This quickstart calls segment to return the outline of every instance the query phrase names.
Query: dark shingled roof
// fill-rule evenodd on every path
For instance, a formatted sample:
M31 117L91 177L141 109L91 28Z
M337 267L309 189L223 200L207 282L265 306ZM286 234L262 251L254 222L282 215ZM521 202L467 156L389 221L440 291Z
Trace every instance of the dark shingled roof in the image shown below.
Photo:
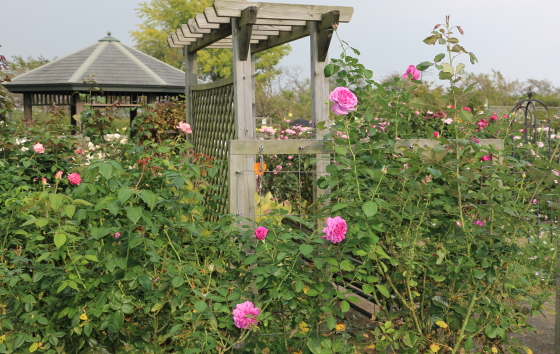
M118 91L183 93L185 84L185 73L180 70L135 49L122 44L110 34L94 44L28 72L16 77L10 82L4 84L9 91L18 93L23 92L37 92L79 90L87 89L90 85L84 84L83 79L92 78L104 91Z

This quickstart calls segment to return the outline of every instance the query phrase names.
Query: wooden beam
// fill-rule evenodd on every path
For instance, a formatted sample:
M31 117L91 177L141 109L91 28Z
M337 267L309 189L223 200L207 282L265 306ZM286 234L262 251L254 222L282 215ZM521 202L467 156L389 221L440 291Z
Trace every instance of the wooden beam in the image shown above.
M252 32L253 26L256 22L257 16L257 7L253 6L252 7L248 7L241 12L241 17L239 20L239 33L238 31L239 38L237 38L236 42L238 46L239 60L246 61L249 54L250 43L252 36ZM267 37L261 38L266 39Z
M278 31L271 31L259 30L255 30L255 26L253 26L252 36L276 36L280 34L280 32Z
M170 48L181 48L184 46L182 45L176 44L174 43L172 38L170 37L172 36L168 36L167 41Z
M191 33L200 34L207 34L211 33L212 30L210 29L205 29L199 28L195 20L194 19L190 19L187 21L187 25Z
M317 58L319 62L325 62L328 52L334 29L334 25L338 26L340 14L338 10L334 10L322 15L322 21L318 23L318 29L319 33L317 42L318 50L318 58Z
M186 110L185 123L190 124L195 134L200 134L197 128L194 124L193 114L192 95L191 87L197 83L198 75L197 59L197 55L196 51L192 53L189 50L189 46L184 46L184 53L185 74L185 94ZM187 140L189 143L193 143L192 134L187 134ZM195 149L197 148L195 145Z
M208 23L216 23L220 24L223 23L231 23L231 21L230 17L219 17L216 13L214 9L214 7L206 7L204 10L204 15Z
M305 37L309 35L310 31L309 25L303 27L293 27L292 32L281 32L279 36L269 37L267 41L262 41L258 44L251 47L251 53L254 54L261 51L280 45Z
M281 32L288 31L292 31L292 26L269 25L268 25L255 25L252 30L263 31L283 31ZM303 23L303 26L305 26L305 23ZM258 23L258 19L257 17L257 21Z
M174 44L179 45L188 45L192 43L192 42L196 40L194 39L190 41L184 41L179 39L177 34L175 33L171 33L170 36L172 39L174 43Z
M179 40L179 41L184 42L189 41L187 42L192 42L196 41L196 38L192 37L185 37L183 33L182 28L181 30L180 28L176 30L175 33L177 36Z
M189 52L192 53L196 52L227 37L231 35L232 31L231 24L221 24L219 29L211 30L211 33L205 35L204 37L197 40L196 43L189 45Z
M183 36L186 38L201 38L205 35L203 34L192 33L189 28L187 24L183 24L181 27L181 31L183 32Z
M340 22L350 22L354 10L352 7L338 6L305 5L258 2L252 2L229 0L215 0L213 5L217 15L225 17L241 17L241 11L247 7L252 6L258 7L259 17L261 19L296 20L311 21L321 21L322 14L335 10L340 10Z
M204 14L196 14L195 19L196 22L199 28L206 29L215 29L219 28L219 24L212 23L208 23Z
M286 20L268 19L264 19L258 18L257 21L257 25L262 25L283 26L304 26L306 25L306 21L296 20Z
M229 151L231 155L257 155L262 147L261 154L287 154L291 155L304 154L328 154L332 152L327 147L327 146L323 140L302 139L302 140L293 141L293 143L288 143L282 140L233 140L229 142Z

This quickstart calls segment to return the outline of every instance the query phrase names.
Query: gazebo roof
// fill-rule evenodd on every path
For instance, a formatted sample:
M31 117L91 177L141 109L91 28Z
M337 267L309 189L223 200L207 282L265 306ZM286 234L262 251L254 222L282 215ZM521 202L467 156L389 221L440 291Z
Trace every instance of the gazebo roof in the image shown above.
M92 79L96 85L106 91L129 92L150 92L183 93L185 85L185 73L180 70L135 49L122 44L119 40L111 36L109 31L108 36L87 47L16 77L10 82L4 84L8 90L15 93L32 92L71 91L88 89L92 84L83 84L84 80Z

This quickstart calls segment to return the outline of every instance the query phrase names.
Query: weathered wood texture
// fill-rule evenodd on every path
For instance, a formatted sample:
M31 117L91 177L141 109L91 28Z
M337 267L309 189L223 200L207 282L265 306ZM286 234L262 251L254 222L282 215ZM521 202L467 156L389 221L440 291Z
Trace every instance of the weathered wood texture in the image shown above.
M327 57L328 52L334 29L334 26L338 26L340 14L339 10L334 10L322 15L322 21L318 25L318 30L319 32L317 41L318 53L318 58L317 58L319 62L325 62Z
M233 98L233 77L208 84L198 85L192 85L191 89L193 120L193 134L195 151L205 154L216 159L219 164L228 161L228 142L235 138ZM206 196L209 203L211 199L217 202L217 212L225 215L229 212L227 203L228 193L228 166L224 164L220 168L213 179L208 181L217 188L209 190Z
M254 75L252 61L252 56L247 60L242 60L242 55L239 50L243 38L241 34L239 18L232 18L231 23L233 44L233 61L234 99L236 139L241 140L255 140L254 96L253 89L253 83ZM240 175L233 171L253 171L255 160L255 155L246 155L241 157L235 157L230 160L232 171L230 174L230 212L246 217L255 215L254 194L256 187L255 175L252 173Z
M323 140L309 139L304 139L300 140L291 140L287 141L283 140L234 140L229 142L229 153L232 155L256 155L260 153L273 155L274 154L285 154L289 155L306 154L330 154L331 152L327 148Z
M241 17L241 11L247 7L255 5L258 9L260 19L296 20L307 21L321 21L322 15L333 10L340 10L340 22L349 22L352 16L354 10L352 7L338 6L305 5L257 2L251 2L227 0L215 0L213 6L218 16L227 17Z
M198 77L197 54L196 52L192 53L189 52L189 46L185 46L184 49L185 80L185 89L186 111L185 122L191 125L192 128L197 129L194 120L194 108L193 104L194 100L191 89L191 87L197 83ZM191 134L187 134L187 140L189 143L193 143L193 138Z
M248 7L242 11L242 15L239 21L239 37L237 40L238 46L239 60L246 61L249 54L249 50L252 33L253 26L256 22L257 16L257 7ZM264 39L268 37L264 37Z
M194 43L189 46L189 51L192 53L205 48L231 35L232 30L230 24L222 24L219 29L211 30L211 33L204 37L199 39Z

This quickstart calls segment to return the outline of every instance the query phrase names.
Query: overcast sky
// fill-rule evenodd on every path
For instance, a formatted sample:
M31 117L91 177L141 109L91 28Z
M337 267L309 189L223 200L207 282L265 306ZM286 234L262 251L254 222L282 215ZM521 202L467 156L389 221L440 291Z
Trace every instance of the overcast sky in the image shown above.
M446 0L279 0L267 0L274 2L355 7L351 22L340 25L339 33L342 39L361 51L360 61L374 73L374 78L379 79L393 72L404 72L408 65L430 60L445 47L429 46L422 42L436 24L444 22L445 15L450 14L453 25L460 25L465 32L464 36L458 36L466 50L474 52L480 63L471 66L466 55L461 62L465 62L467 71L490 73L492 69L501 71L506 78L524 80L529 78L550 80L555 86L560 87L560 0ZM92 44L106 35L107 31L127 45L134 46L129 32L142 22L135 12L140 0L0 0L2 15L0 34L0 53L10 59L13 55L34 56L42 55L48 59L64 56ZM307 73L309 66L309 42L306 38L292 43L293 49L292 54L281 62L281 66L301 66ZM332 40L330 56L339 56L340 52L338 41ZM426 77L431 80L437 79L433 75Z

